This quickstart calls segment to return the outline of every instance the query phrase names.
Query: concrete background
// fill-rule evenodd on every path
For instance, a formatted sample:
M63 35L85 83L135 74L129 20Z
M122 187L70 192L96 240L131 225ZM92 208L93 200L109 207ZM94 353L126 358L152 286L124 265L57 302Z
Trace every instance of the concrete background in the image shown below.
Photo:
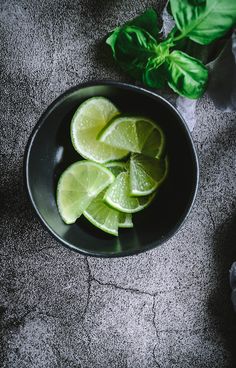
M24 192L22 177L22 161L24 149L31 130L47 105L66 89L82 81L105 78L126 81L131 81L114 65L109 52L101 41L108 31L139 13L151 5L160 10L164 7L162 2L146 0L127 1L57 0L0 0L0 8L1 118L1 145L0 179L1 183L0 313L1 317L0 366L4 368L116 368L120 367L135 368L205 368L236 368L236 318L231 305L228 272L231 264L236 258L235 202L236 198L235 170L236 114L217 111L207 97L200 99L197 108L197 122L193 135L199 153L201 174L200 188L194 208L181 231L165 245L142 255L121 259L98 259L86 258L63 248L42 227L33 212Z

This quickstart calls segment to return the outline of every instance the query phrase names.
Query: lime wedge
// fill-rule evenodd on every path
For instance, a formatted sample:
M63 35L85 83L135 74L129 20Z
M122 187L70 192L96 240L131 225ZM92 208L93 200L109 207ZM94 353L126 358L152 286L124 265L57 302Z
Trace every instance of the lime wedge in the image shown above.
M94 198L110 184L112 183L115 177L108 169L99 164L88 161L79 161L68 167L60 177L57 188L57 203L59 212L63 220L68 224L74 223L76 219L80 217L83 212L89 205Z
M132 218L132 214L130 213L126 213L120 212L119 223L119 228L132 228L133 226Z
M131 154L130 163L130 191L131 195L138 196L144 196L150 194L155 191L160 184L165 180L168 170L168 163L167 158L163 159L158 159L150 157L145 155L139 154Z
M110 120L119 114L118 110L110 101L103 97L95 97L87 100L79 106L74 115L71 122L71 135L72 143L76 151L83 157L100 163L104 163L113 160L119 159L125 156L128 152L122 149L112 147L98 141L96 138L98 134Z
M116 162L111 162L106 164L106 166L114 175L116 177L122 172L127 171L129 163L123 162L118 162L114 161ZM132 218L132 214L128 213L118 212L120 213L119 220L119 228L132 228L133 226Z
M98 228L108 233L113 235L118 236L118 229L120 218L120 212L110 207L105 203L103 199L105 192L106 191L103 191L96 196L87 208L83 213L86 218L94 225Z
M107 144L118 149L123 149L131 152L142 153L148 155L152 157L160 157L162 153L164 148L165 140L164 135L160 127L151 120L146 118L140 117L118 116L111 120L109 124L104 127L101 131L98 136L99 141Z
M130 176L128 172L121 172L116 178L114 182L110 185L105 194L104 199L110 206L122 212L128 213L132 213L137 212L148 206L154 197L155 193L148 196L138 197L130 197Z

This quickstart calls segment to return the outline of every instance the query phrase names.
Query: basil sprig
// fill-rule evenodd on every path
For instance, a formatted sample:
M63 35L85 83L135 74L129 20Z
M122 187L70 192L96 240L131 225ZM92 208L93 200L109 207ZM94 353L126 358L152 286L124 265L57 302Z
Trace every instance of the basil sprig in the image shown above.
M185 39L190 39L191 41L201 45L207 45L226 34L236 23L236 0L170 0L170 6L172 14L175 20L176 26L164 41L160 39L160 31L158 27L158 20L156 12L152 9L148 9L145 13L121 27L116 28L108 38L106 42L111 47L114 58L123 70L136 79L142 80L148 86L154 88L160 88L167 84L179 95L194 99L200 98L206 89L208 80L208 71L204 64L199 60L178 49L178 45L181 45Z

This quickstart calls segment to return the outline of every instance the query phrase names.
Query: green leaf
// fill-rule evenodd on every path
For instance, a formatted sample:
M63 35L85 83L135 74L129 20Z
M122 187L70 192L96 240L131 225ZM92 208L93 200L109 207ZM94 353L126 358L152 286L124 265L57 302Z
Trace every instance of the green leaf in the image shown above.
M221 37L231 28L236 24L236 0L208 0L204 1L196 0L170 0L172 14L175 20L177 26L181 33L175 40L179 40L185 37L188 37L194 41L203 45L207 45L216 39Z
M165 60L169 55L169 50L172 45L172 38L171 36L165 41L164 41L157 46L156 51L156 55L152 57L150 57L146 66L145 70L143 74L143 82L148 86L154 88L163 88L166 83L167 77L166 75Z
M222 38L217 40L209 45L199 45L201 44L195 42L188 38L183 39L177 43L173 50L179 50L184 52L190 56L196 58L206 65L206 64L215 59L224 47L227 41L227 39Z
M115 46L117 38L118 35L121 29L122 28L118 27L114 29L114 30L109 36L106 40L106 43L111 47L114 58L115 56Z
M179 51L174 51L166 58L166 63L168 78L168 84L174 91L180 95L190 98L195 99L201 97L206 89L208 78L208 71L206 67L198 60L189 56L183 52Z
M133 26L135 26L141 28L147 32L153 37L157 40L158 40L160 31L158 25L158 19L156 11L151 8L147 10L141 15L126 23L126 25Z
M162 88L165 86L167 78L165 64L164 60L162 58L155 57L151 58L150 58L148 63L143 74L143 81L148 87L155 88Z
M204 4L202 3L206 3L207 0L189 0L190 4L194 6Z
M114 57L119 64L123 70L127 71L129 74L135 78L141 79L142 75L147 63L149 58L156 55L156 50L158 45L155 39L147 32L135 26L127 26L122 28L116 29L111 36L107 39L107 43L109 44L112 49Z

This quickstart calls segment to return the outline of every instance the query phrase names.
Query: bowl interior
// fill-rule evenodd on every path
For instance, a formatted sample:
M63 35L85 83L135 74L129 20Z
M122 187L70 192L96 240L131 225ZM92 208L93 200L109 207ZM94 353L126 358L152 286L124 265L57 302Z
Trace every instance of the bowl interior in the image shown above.
M171 106L159 97L139 88L118 84L101 83L96 85L90 85L73 89L63 95L54 103L50 107L41 118L30 139L25 161L27 186L33 205L41 219L54 236L70 247L90 255L109 256L118 256L141 252L160 244L172 236L182 223L191 206L196 190L198 175L197 159L191 139L180 117ZM95 96L103 96L109 98L124 113L139 114L151 118L161 126L166 136L167 150L169 158L169 175L164 185L160 188L155 200L149 207L133 216L134 229L121 229L119 238L106 234L92 225L82 216L74 225L66 225L62 220L58 212L55 197L57 182L62 172L72 163L81 159L72 146L70 138L70 121L77 107L88 98Z

